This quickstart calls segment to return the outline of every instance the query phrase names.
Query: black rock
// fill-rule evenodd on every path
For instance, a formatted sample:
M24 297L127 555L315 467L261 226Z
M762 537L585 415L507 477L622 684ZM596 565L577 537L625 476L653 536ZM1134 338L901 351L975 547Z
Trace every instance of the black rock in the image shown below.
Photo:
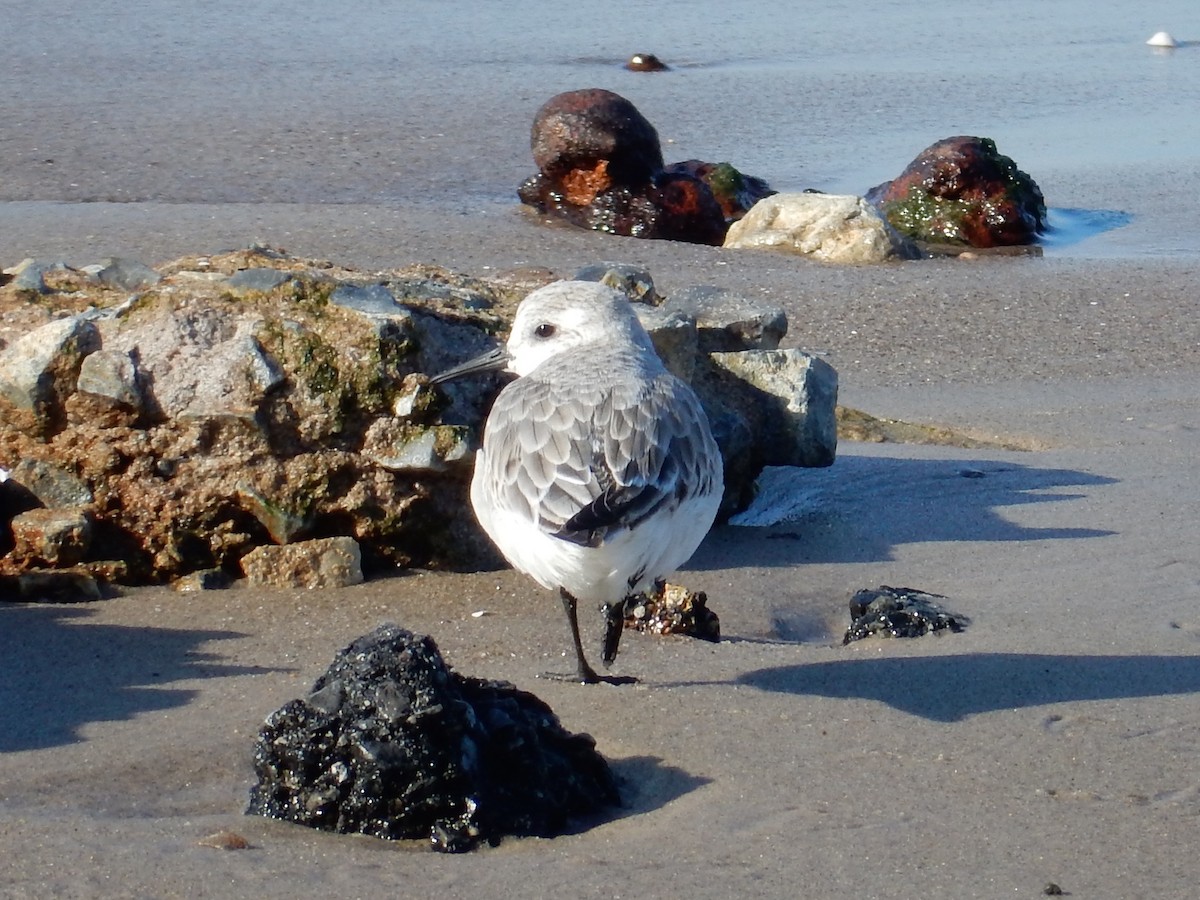
M844 637L844 644L876 634L885 637L918 637L930 632L948 629L953 632L962 631L969 622L968 618L942 608L936 601L947 599L942 596L908 588L894 588L884 585L876 589L859 590L850 601L851 624Z
M614 777L589 735L567 733L549 707L537 697L510 684L461 676L447 668L433 640L387 623L343 649L306 699L293 700L267 718L255 747L256 784L246 811L340 833L362 833L389 839L428 838L435 849L448 852L469 851L483 839L494 844L505 834L549 837L563 832L571 820L619 803Z

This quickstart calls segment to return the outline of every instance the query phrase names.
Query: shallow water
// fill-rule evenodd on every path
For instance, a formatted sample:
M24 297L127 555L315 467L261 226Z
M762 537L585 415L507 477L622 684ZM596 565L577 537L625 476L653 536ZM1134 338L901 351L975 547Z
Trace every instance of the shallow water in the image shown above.
M1046 252L1088 256L1194 256L1193 210L1177 210L1176 197L1190 198L1200 158L1200 46L1200 24L1191 0L1096 5L1080 0L1014 0L992 9L882 0L748 10L710 0L654 4L511 2L325 4L314 0L192 4L169 0L138 6L106 1L67 4L68 14L49 17L35 5L5 2L0 7L7 34L0 112L0 200L437 204L472 215L505 212L515 203L514 188L532 170L527 129L538 106L559 91L595 85L628 96L659 129L667 159L727 159L781 189L860 193L893 176L934 140L962 132L989 136L1039 182L1051 207L1129 216L1127 224L1097 229L1100 238L1049 242ZM628 73L619 64L634 52L653 52L673 67L666 73ZM1155 51L1143 41L1162 28L1185 44L1176 51Z

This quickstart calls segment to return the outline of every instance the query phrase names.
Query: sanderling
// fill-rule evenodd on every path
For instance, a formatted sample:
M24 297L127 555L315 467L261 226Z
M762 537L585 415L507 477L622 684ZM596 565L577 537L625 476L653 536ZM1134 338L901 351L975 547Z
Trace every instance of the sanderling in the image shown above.
M625 600L669 574L689 558L712 526L723 492L722 460L701 404L691 389L665 369L625 295L594 282L558 282L532 292L520 303L507 345L436 376L435 383L473 372L505 368L519 377L501 391L487 419L471 485L471 502L481 526L511 564L546 588L558 590L567 616L581 680L586 683L633 681L599 676L584 657L577 617L577 603L595 604L604 612L605 630L601 654L606 666L615 659L621 634Z

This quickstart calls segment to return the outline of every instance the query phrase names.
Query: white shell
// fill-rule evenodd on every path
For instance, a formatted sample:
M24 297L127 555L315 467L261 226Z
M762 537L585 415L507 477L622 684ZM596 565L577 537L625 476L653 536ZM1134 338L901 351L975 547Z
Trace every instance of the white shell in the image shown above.
M1174 48L1178 46L1176 41L1167 31L1159 31L1146 41L1146 45L1157 47Z

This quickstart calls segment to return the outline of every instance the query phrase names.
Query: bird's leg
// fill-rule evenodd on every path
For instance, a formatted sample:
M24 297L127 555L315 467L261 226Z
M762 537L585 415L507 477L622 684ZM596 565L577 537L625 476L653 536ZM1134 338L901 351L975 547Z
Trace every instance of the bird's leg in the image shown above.
M579 631L577 615L577 599L564 589L560 588L560 594L564 610L567 616L577 661L578 678L582 683L591 684L603 682L613 684L626 684L637 680L630 677L601 676L586 662Z
M605 618L605 628L602 646L602 661L605 667L611 666L618 653L620 641L623 634L626 604L626 599L613 604L606 604L601 608Z

